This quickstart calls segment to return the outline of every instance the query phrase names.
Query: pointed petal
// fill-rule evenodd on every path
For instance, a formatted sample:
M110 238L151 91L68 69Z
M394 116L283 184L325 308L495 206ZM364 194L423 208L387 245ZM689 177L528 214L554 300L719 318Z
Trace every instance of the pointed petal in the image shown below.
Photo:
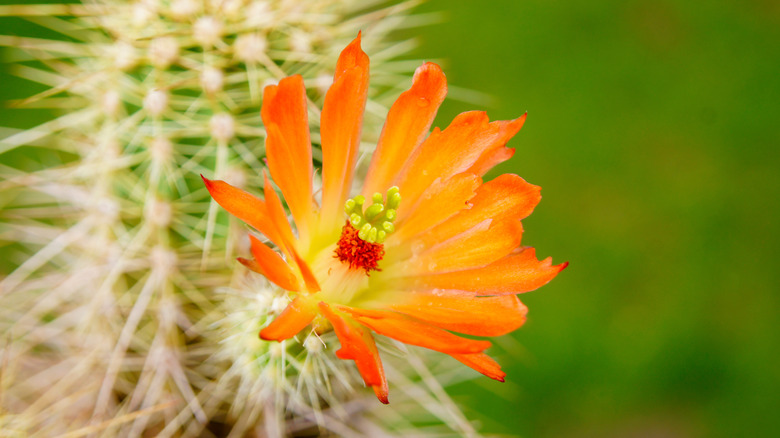
M417 278L418 285L430 288L453 289L472 291L480 295L494 295L515 294L529 291L539 288L551 280L562 270L568 266L568 262L558 265L552 265L552 259L548 258L541 261L537 261L534 248L526 248L517 254L511 255L482 268L440 274L428 275Z
M317 306L316 301L312 300L310 296L296 297L279 316L266 327L260 331L259 337L264 340L272 340L281 341L293 337L311 323L314 318L317 314Z
M350 313L357 321L378 333L407 344L414 345L450 354L467 353L479 353L490 347L490 341L475 340L463 338L438 328L393 312L377 311L339 306L340 310Z
M300 256L297 251L293 247L292 251L292 255L296 263L299 268L307 289L311 293L315 293L321 290L321 288L316 279L313 273L307 263Z
M518 121L498 121L490 123L485 112L474 111L459 114L444 131L434 130L431 134L413 153L400 172L396 182L406 203L413 205L426 189L437 178L446 179L456 174L467 171L476 163L485 152L503 146L520 129Z
M294 246L295 239L282 204L280 199L273 188L268 176L263 171L264 181L264 194L266 206L271 220L274 226L284 242L285 247Z
M508 148L503 144L495 143L492 148L487 149L471 167L469 172L482 176L496 165L511 158L514 154L514 149ZM521 129L527 117L527 113L516 119L508 122L507 129L516 133Z
M359 371L366 385L372 387L379 400L384 404L388 404L388 386L379 354L370 331L359 325L345 315L335 312L326 302L320 302L319 307L321 312L331 323L341 344L341 349L336 352L337 357L346 360L354 360Z
M456 354L450 355L455 359L488 377L503 383L506 373L501 370L500 365L486 354L482 353L476 354Z
M428 132L439 107L446 96L447 90L446 79L440 67L433 63L427 62L416 70L411 88L400 95L389 111L376 150L373 155L364 186L363 195L369 199L374 192L384 192L391 186L394 178L414 149L421 143Z
M509 217L519 220L526 217L530 214L541 199L540 187L528 183L517 175L509 174L504 174L480 186L475 196L468 201L473 206L469 209L464 209L448 220L419 236L427 246L449 239L465 230L469 229L487 219L502 220Z
M292 214L301 235L307 235L313 215L311 213L313 203L312 188L313 167L309 132L306 93L302 77L297 74L281 80L278 85L268 85L264 91L261 116L266 129L266 154L271 175L279 186Z
M272 221L283 241L281 248L288 258L293 260L299 269L307 288L310 293L314 293L321 290L309 266L299 255L296 247L294 237L280 200L272 187L267 175L264 175L265 183L265 187L264 192L266 200L267 209Z
M405 270L410 273L424 274L436 272L447 272L482 267L490 264L509 254L520 245L522 234L522 226L520 221L511 218L487 220L481 222L476 226L443 242L436 244L418 255L404 262ZM452 289L461 289L456 287Z
M269 212L265 202L253 196L246 192L220 180L209 180L201 175L206 187L214 200L229 212L251 226L264 234L273 242L278 246L283 247L284 240L277 230Z
M404 242L407 238L412 237L450 218L460 211L469 207L469 199L475 196L475 192L481 183L481 178L471 173L463 173L446 180L436 179L426 190L420 201L412 208L399 208L394 242Z
M323 156L322 179L323 177L322 214L326 228L340 227L343 218L343 205L350 190L360 139L363 115L367 95L369 72L369 59L360 47L360 34L342 52L337 63L333 84L326 95L321 116L321 139Z
M484 176L484 174L497 165L509 159L514 155L515 151L514 149L503 146L501 147L484 153L471 167L468 171L477 175Z
M298 291L302 289L298 278L290 266L284 261L280 255L253 236L250 235L251 251L258 269L261 274L280 287L289 291Z
M254 260L247 259L242 257L237 257L237 261L238 261L247 268L257 273L265 276L265 275L264 271L260 268L259 264Z
M408 294L401 303L391 304L390 308L443 329L476 336L500 336L513 331L518 328L525 322L527 309L514 294L496 297L480 297L472 292L446 290L442 291L416 292Z

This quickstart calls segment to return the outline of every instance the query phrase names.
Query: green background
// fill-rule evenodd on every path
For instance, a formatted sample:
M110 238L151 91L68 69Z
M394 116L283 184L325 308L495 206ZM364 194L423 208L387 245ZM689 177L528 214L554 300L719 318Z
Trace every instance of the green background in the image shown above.
M518 149L515 157L490 175L512 171L543 188L543 201L525 224L524 244L537 247L538 255L572 263L552 284L521 297L530 309L528 324L510 337L500 338L492 351L509 373L505 385L483 378L457 385L449 392L465 406L467 416L482 423L484 432L527 437L703 437L770 436L777 429L780 392L778 297L780 290L779 253L780 143L777 120L780 113L780 8L775 1L648 1L432 0L419 9L423 12L445 11L442 22L419 30L421 44L413 56L442 61L451 84L493 96L488 104L447 100L436 123L443 127L460 111L485 108L493 119L509 119L529 111L528 123L510 144ZM18 98L33 92L4 76L2 96ZM14 126L31 126L40 114L16 111Z
M547 286L520 297L530 308L528 323L494 351L508 375L505 385L484 379L461 385L451 392L470 407L469 417L482 420L485 431L525 437L718 437L777 436L780 402L778 296L780 292L778 216L780 195L780 4L769 1L648 1L433 0L423 10L445 12L443 23L423 29L418 57L443 59L450 84L490 94L495 102L485 107L492 119L508 119L529 112L525 126L510 144L518 150L513 158L491 174L513 172L542 187L543 201L525 222L524 244L571 265ZM455 114L476 106L448 100L440 112L436 125L446 125Z

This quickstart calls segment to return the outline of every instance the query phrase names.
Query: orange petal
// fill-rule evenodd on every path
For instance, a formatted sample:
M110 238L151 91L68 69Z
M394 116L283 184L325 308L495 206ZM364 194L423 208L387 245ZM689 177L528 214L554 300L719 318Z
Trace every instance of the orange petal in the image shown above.
M372 387L379 400L384 404L388 404L388 387L382 364L372 335L367 329L355 323L351 319L336 312L325 302L319 302L320 312L331 322L342 346L336 353L337 357L346 360L353 359L366 385Z
M407 344L414 345L450 354L479 353L490 347L490 341L475 340L463 338L433 326L423 323L393 312L375 311L363 309L344 307L338 308L351 314L361 323L378 333Z
M463 173L446 180L437 179L428 187L418 203L411 208L399 208L395 236L391 241L402 242L408 238L416 235L448 219L469 206L468 200L475 196L475 191L481 183L481 178L471 173Z
M440 67L433 63L427 62L416 70L411 88L400 95L389 111L376 150L373 155L364 186L363 195L368 199L375 192L384 192L392 185L392 181L411 153L422 141L428 133L432 122L447 92L446 79Z
M299 291L301 288L298 278L290 266L284 261L280 255L254 237L250 235L251 251L259 272L271 281L282 288L289 291ZM252 267L243 262L244 266Z
M514 149L503 146L502 147L486 152L469 168L469 172L482 176L495 166L509 159L514 155L515 151Z
M246 192L220 180L210 180L201 176L209 192L215 201L229 212L251 226L264 234L273 242L278 246L283 247L284 240L277 230L269 212L265 202L253 196Z
M469 172L482 176L496 165L511 158L514 154L514 149L507 148L504 144L496 143L493 147L485 151L475 163L470 167ZM527 113L522 116L508 123L507 129L516 133L521 129L527 117Z
M406 271L421 274L437 272L447 272L482 267L492 263L502 258L517 248L521 241L522 235L522 226L520 221L511 218L501 219L485 220L468 230L443 242L437 244L403 263ZM456 287L452 289L461 289Z
M568 266L568 262L558 265L552 265L552 259L548 258L542 261L537 261L534 248L525 248L520 253L511 255L482 268L423 276L417 279L418 285L431 288L466 290L476 292L480 295L492 295L515 294L530 291L538 288L550 281L562 270Z
M480 186L475 196L468 201L473 206L469 209L463 209L456 215L420 236L424 243L428 246L448 239L474 226L487 219L501 220L510 217L520 220L528 216L541 199L540 187L528 183L517 175L509 174L504 174Z
M408 294L401 303L389 305L391 309L400 312L444 329L466 334L480 336L500 336L513 331L521 326L525 322L527 309L514 294L496 297L480 297L472 292L446 290L448 291L418 292Z
M242 257L237 257L237 261L238 261L243 265L249 269L255 272L265 276L265 275L264 271L260 268L259 264L254 260L247 259Z
M369 59L360 47L360 33L342 52L338 60L333 83L325 97L321 118L321 138L323 158L322 171L323 187L322 204L322 216L326 222L325 228L340 227L343 217L343 206L350 189L359 145L363 114L367 95L369 72Z
M273 188L268 177L264 171L264 194L266 206L271 220L278 233L283 238L285 249L294 246L295 240L283 206L280 199Z
M401 171L396 181L406 205L413 205L426 189L437 178L447 179L453 175L467 171L478 162L483 154L505 144L519 129L519 121L499 121L488 123L488 116L483 112L474 111L459 114L443 132L435 129L431 134L413 153Z
M261 116L266 129L266 154L271 175L278 185L289 207L301 235L307 235L312 217L312 177L313 171L307 109L307 99L303 80L300 74L281 79L278 85L268 85L264 91Z
M265 195L267 208L273 223L279 233L283 238L283 244L282 249L285 254L295 262L299 269L309 292L313 293L321 290L307 263L298 254L295 244L294 237L280 200L272 187L267 175L264 175L265 183Z
M308 291L311 293L319 292L321 289L313 273L308 265L300 256L297 251L293 247L292 251L292 255L296 263L300 270L306 286Z
M492 379L504 382L505 372L501 371L500 365L486 354L482 353L476 354L456 354L450 355L455 359L488 377Z
M279 316L266 327L259 332L260 339L281 341L293 337L311 323L314 318L317 314L317 308L316 301L312 300L310 296L302 296L294 299Z

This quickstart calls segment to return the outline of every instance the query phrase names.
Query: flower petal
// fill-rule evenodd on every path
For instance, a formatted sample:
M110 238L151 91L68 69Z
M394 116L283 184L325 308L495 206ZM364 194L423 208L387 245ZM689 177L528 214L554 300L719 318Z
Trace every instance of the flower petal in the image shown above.
M401 303L391 304L390 308L443 329L476 336L498 336L506 334L522 326L526 319L527 309L514 294L496 297L480 297L471 292L447 290L443 291L416 292L408 294Z
M396 230L392 242L402 242L448 219L469 206L468 200L474 197L476 190L481 183L481 178L471 173L462 173L445 180L437 179L428 187L418 203L413 207L399 209Z
M490 264L504 257L520 245L522 234L522 226L519 220L512 218L486 219L470 229L443 242L434 245L404 263L407 273L425 274L435 272L447 272L482 267ZM461 289L456 287L451 289Z
M285 290L292 291L300 291L301 287L299 279L291 268L282 258L279 254L261 242L255 237L250 235L251 250L258 272L265 276L269 280ZM243 262L241 263L253 270L254 265L250 266Z
M289 207L301 235L307 235L312 217L312 181L313 169L307 110L307 97L302 77L298 74L281 80L278 85L269 85L264 90L261 116L266 129L266 154L271 175L279 187Z
M536 289L550 281L562 270L568 266L568 262L558 265L552 265L552 259L548 258L541 261L537 260L534 248L529 247L516 254L511 255L482 268L422 276L416 279L418 285L429 288L454 289L472 291L480 295L498 295L522 293Z
M272 222L283 241L281 247L282 251L291 259L295 262L299 269L309 292L312 293L319 291L320 287L317 282L307 263L299 256L295 243L294 237L280 200L272 187L267 175L264 174L264 193L266 201L266 206Z
M346 360L353 359L366 385L373 388L379 400L384 404L388 404L388 387L382 364L372 335L369 330L355 323L351 319L336 312L325 302L319 302L320 312L331 322L342 346L336 353L337 357Z
M242 190L220 180L209 180L201 175L206 187L214 200L229 212L251 226L264 234L273 242L278 246L284 247L284 239L277 230L265 202Z
M393 312L378 311L340 306L340 310L350 313L357 321L378 333L407 344L414 345L450 354L479 353L490 347L490 341L475 340L463 338L438 328Z
M415 71L412 85L410 89L401 94L390 109L366 177L363 194L368 199L375 192L385 192L392 184L393 179L413 150L421 143L428 132L439 107L446 96L447 90L446 79L440 67L434 63L426 62Z
M514 149L508 148L503 144L497 143L491 148L486 150L480 157L471 167L468 171L481 176L498 164L511 158L514 154ZM515 133L521 129L527 117L527 113L517 119L508 122L508 129L516 131Z
M343 217L343 206L350 189L359 146L363 115L367 95L369 72L369 59L360 47L360 33L357 38L350 43L342 52L338 60L333 83L325 97L321 118L321 138L323 158L322 169L323 186L322 205L322 218L327 229L340 228Z
M271 322L268 326L261 330L259 335L261 339L281 341L293 337L311 323L317 314L317 303L309 296L299 296L292 301L278 317Z
M504 174L480 186L475 196L468 201L473 206L469 209L464 209L448 220L419 236L427 246L446 240L468 229L489 218L500 220L510 217L520 220L528 216L541 199L540 187L528 183L517 175L509 174Z
M289 250L289 248L295 245L295 240L283 206L280 199L273 188L268 176L263 171L264 183L264 196L267 210L272 223L283 240L284 245L284 249Z
M502 371L499 364L486 354L482 353L476 354L456 354L450 355L455 359L488 377L503 382L506 375L506 373Z
M486 152L471 166L468 171L478 175L482 176L495 166L509 159L514 155L515 151L514 149L503 146L502 147Z
M502 146L520 129L521 124L517 121L498 121L490 123L485 112L473 111L459 114L443 132L435 129L431 134L413 153L400 172L396 180L405 203L413 205L426 189L437 178L447 179L453 175L466 171L477 163L482 155L486 152Z

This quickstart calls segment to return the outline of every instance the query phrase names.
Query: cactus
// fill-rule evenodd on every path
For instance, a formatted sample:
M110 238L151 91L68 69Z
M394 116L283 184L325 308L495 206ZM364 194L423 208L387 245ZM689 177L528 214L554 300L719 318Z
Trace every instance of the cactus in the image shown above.
M405 26L424 24L427 17L412 15L413 0L388 5L381 1L201 0L84 0L83 4L0 6L0 16L23 16L47 30L48 39L0 35L0 45L7 46L13 74L43 85L46 90L15 103L21 107L49 109L56 115L34 128L0 130L0 241L6 242L3 270L9 272L0 282L2 366L0 385L0 430L12 436L71 434L75 436L222 436L311 434L312 428L334 435L421 434L416 420L441 423L428 431L472 435L474 431L415 352L393 342L381 346L404 359L387 365L390 378L402 389L393 407L381 407L353 390L361 382L352 369L322 351L338 345L331 336L274 344L257 340L257 329L285 306L261 278L237 265L234 257L249 252L244 229L217 209L197 175L204 172L239 186L260 187L264 133L259 114L263 86L291 74L301 74L306 82L313 125L340 49L362 28L366 50L372 52L372 77L363 138L366 151L374 145L388 104L407 86L415 63L396 60L415 43L397 38L394 32Z

